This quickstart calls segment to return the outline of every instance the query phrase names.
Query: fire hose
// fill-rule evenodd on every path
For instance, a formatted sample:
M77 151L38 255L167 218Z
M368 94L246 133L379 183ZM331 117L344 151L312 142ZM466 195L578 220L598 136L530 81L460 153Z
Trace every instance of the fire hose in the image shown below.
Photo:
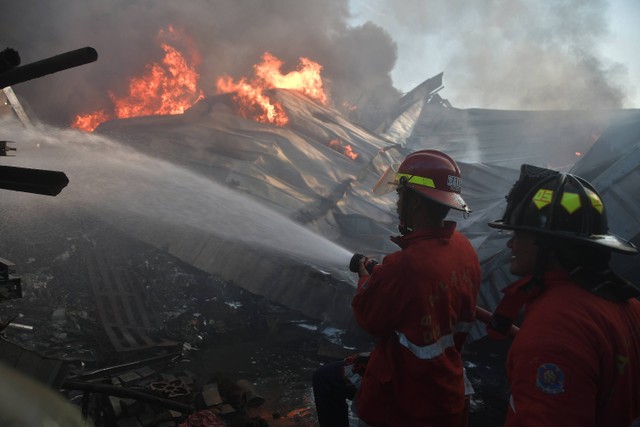
M376 261L356 252L350 260L349 267L350 271L358 273L360 261L364 259L364 267L369 273L373 273L373 268L378 264ZM476 305L476 319L481 321L487 325L491 324L493 315L493 312ZM519 326L511 325L508 332L508 335L513 337L519 332Z
M487 325L491 323L493 315L492 312L481 307L476 305L476 319L481 321ZM507 335L514 337L519 332L519 327L515 326L516 325L511 325Z

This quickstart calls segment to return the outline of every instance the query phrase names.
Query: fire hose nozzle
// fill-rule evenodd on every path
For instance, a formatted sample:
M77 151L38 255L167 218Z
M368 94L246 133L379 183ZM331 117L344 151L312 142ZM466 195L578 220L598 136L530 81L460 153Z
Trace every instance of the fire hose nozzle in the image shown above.
M365 268L370 274L372 273L374 268L378 263L378 262L365 256L364 254L355 253L352 257L349 264L349 270L358 274L359 270L359 266L360 260L364 258L364 262Z

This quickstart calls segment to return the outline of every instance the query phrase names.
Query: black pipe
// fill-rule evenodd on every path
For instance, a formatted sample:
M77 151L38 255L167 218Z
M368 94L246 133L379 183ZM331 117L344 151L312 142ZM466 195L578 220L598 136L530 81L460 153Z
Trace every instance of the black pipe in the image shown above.
M0 73L3 73L18 66L21 61L18 52L11 48L7 48L0 52Z
M64 172L8 166L0 166L0 189L4 189L31 193L36 194L55 196L61 192L64 187L70 182Z
M10 70L0 74L0 88L2 88L33 79L70 68L96 61L98 56L96 50L91 47L85 47L45 59L18 67L10 69Z

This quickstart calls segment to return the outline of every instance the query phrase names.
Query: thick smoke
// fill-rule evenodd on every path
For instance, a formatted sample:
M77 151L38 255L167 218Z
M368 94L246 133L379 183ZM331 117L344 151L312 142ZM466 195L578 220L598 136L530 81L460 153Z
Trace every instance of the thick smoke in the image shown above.
M85 46L94 47L100 56L96 62L17 85L13 89L41 120L56 124L69 124L75 115L111 107L108 91L126 96L129 79L144 74L146 64L160 61L163 55L157 40L158 33L170 25L189 34L201 56L200 85L206 95L214 95L216 78L226 75L236 78L253 75L253 64L260 62L262 54L267 50L285 62L283 73L296 68L301 55L324 65L323 73L334 105L374 106L372 114L357 118L374 127L387 107L398 99L399 93L392 85L390 74L396 59L396 45L385 30L371 23L353 27L348 24L349 14L349 0L269 0L191 0L187 2L168 0L47 0L4 1L0 15L0 41L20 53L22 65Z
M226 75L236 78L250 75L266 50L285 61L284 73L296 67L302 55L325 66L322 73L334 105L365 126L375 128L400 94L393 84L406 90L443 71L446 90L441 94L460 108L541 109L604 109L625 107L625 97L633 95L621 88L629 86L627 69L609 61L599 53L599 42L608 36L606 0L567 0L548 2L517 0L405 0L401 2L389 0L191 0L185 3L169 0L22 0L4 2L0 16L0 40L8 47L18 50L24 64L85 46L93 46L100 56L97 62L16 85L14 89L27 108L40 120L59 125L69 124L75 115L112 107L108 91L124 96L130 79L144 74L146 64L159 61L163 54L156 36L171 25L189 35L200 54L200 86L206 95L214 95L216 78ZM396 41L404 49L398 52Z
M607 24L609 8L606 0L568 0L554 1L504 0L405 0L401 2L386 0L354 1L360 14L358 21L370 19L387 29L404 49L400 51L394 78L399 75L410 76L414 86L424 80L425 73L432 76L444 70L446 96L454 106L509 109L598 109L619 108L625 105L625 96L632 95L622 90L629 85L626 67L607 60L599 51L600 43L610 35Z

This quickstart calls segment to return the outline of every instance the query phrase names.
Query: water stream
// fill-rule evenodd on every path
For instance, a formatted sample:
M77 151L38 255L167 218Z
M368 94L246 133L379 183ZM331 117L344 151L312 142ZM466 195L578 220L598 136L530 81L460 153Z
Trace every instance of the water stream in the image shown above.
M28 130L13 120L0 121L0 139L15 141L12 145L18 149L14 156L0 159L2 165L64 171L69 179L69 185L56 197L26 195L30 197L41 197L70 209L85 208L107 215L122 215L157 221L165 224L186 225L229 240L237 240L261 246L322 268L345 270L352 252L311 231L277 212L240 193L183 168L138 152L104 136L38 125Z

